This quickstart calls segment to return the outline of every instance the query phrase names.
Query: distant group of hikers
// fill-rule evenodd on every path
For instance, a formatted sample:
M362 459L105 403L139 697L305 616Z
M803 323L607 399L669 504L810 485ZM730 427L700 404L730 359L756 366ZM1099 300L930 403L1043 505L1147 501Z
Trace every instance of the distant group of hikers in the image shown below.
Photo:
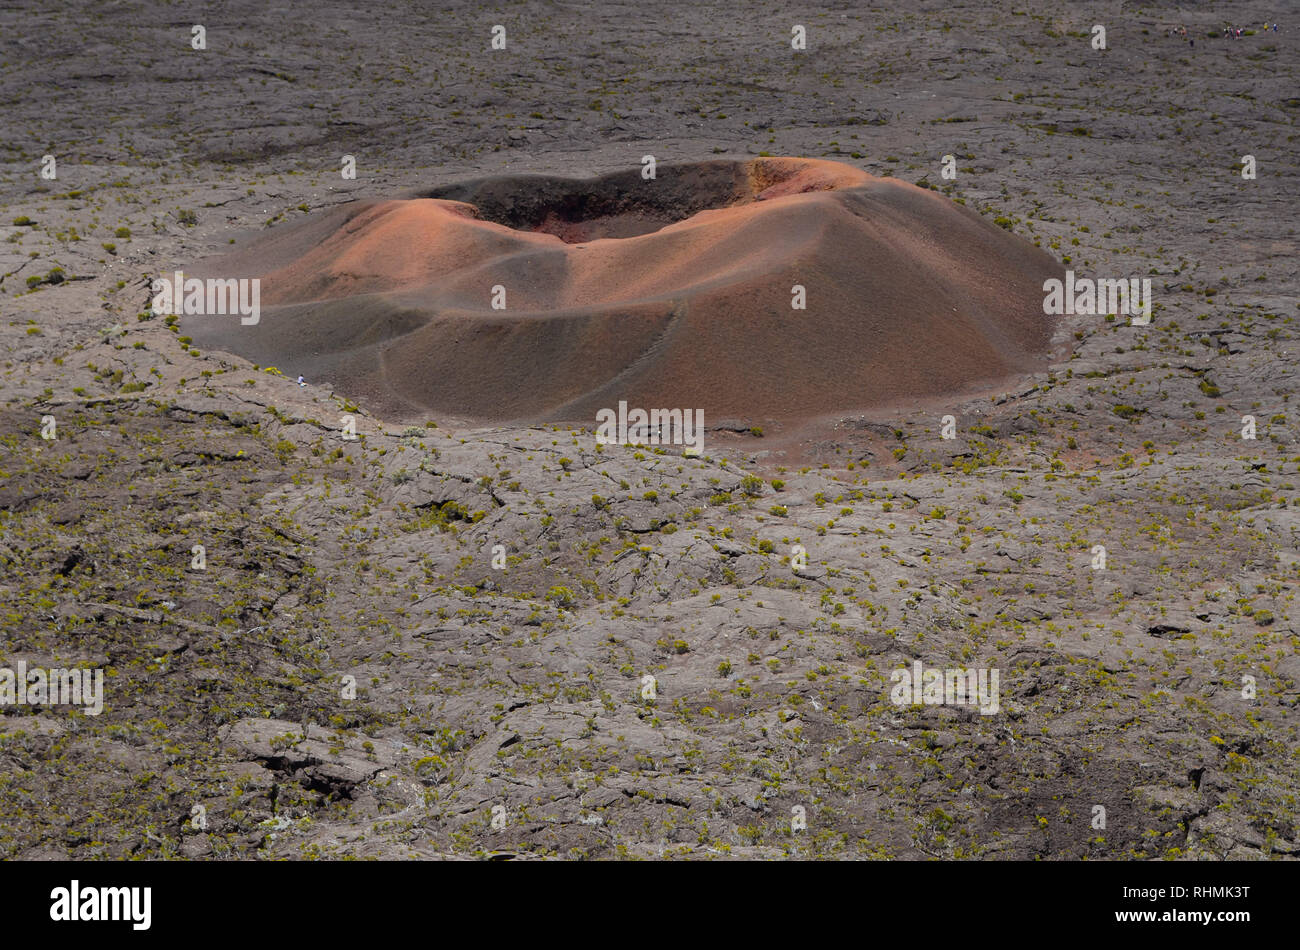
M1221 37L1239 39L1246 35L1248 27L1232 27L1228 26L1222 28ZM1190 45L1194 47L1195 41L1189 34L1185 26L1170 27L1167 35L1188 39ZM1263 32L1279 32L1279 23L1264 22L1263 27Z
M1247 28L1243 27L1225 27L1222 32L1223 37L1238 39L1243 37L1246 33ZM1279 24L1275 22L1271 24L1266 21L1263 26L1263 32L1278 32Z

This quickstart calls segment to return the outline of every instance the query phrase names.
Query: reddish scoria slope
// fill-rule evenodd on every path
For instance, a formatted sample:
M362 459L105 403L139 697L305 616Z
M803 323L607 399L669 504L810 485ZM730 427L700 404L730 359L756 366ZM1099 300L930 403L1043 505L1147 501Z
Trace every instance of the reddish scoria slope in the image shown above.
M705 417L792 418L859 409L904 398L958 393L1045 368L1052 326L1042 312L1042 282L1063 270L1050 256L934 192L830 162L763 159L661 168L653 181L634 172L583 182L546 178L486 179L411 199L355 202L260 239L248 248L193 269L196 276L261 277L263 312L258 326L242 326L237 317L185 316L184 329L202 347L229 351L334 388L394 417L454 416L479 421L592 421L598 409L618 405L705 409ZM807 309L791 309L792 286L805 287ZM491 308L496 286L504 287L506 310Z

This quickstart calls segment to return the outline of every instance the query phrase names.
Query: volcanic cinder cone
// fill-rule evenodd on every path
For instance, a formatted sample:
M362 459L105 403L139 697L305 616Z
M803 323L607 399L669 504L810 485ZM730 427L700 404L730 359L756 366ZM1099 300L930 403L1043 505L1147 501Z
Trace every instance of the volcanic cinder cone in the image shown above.
M191 276L262 279L261 322L245 327L236 316L186 316L183 329L203 348L228 351L316 383L327 382L375 411L401 419L440 415L485 422L587 421L624 399L634 407L703 409L707 418L781 419L824 415L914 398L966 393L1045 368L1052 327L1042 310L1043 280L1063 274L1052 257L936 193L832 162L792 159L662 166L653 180L633 171L584 182L536 176L483 179L405 199L354 202L277 231L234 253L193 268ZM795 284L804 287L807 309L791 308ZM505 309L492 309L496 287L504 288Z

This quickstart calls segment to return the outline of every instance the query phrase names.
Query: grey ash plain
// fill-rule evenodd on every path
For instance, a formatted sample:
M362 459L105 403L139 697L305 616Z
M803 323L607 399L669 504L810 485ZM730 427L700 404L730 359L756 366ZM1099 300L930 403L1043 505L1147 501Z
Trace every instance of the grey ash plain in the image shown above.
M189 49L191 14L174 4L112 3L81 9L23 3L0 13L0 664L105 667L104 714L8 706L0 717L0 855L11 858L435 857L1248 859L1296 856L1300 449L1297 445L1296 22L1263 36L1272 4L1238 3L1230 14L1255 36L1210 39L1225 23L1196 6L1085 3L832 5L794 16L782 5L521 3L491 14L472 4L325 5L300 12L238 1L205 16L208 50ZM496 173L600 174L640 163L753 157L761 152L832 159L941 189L1093 276L1150 276L1158 306L1149 328L1093 317L1066 317L1052 370L991 395L849 413L810 437L737 419L709 432L704 458L596 444L588 431L392 425L328 390L190 346L160 318L144 319L148 279L316 209ZM919 659L928 666L999 668L1001 712L889 703L889 672ZM493 23L508 27L508 52L487 50ZM789 50L792 23L808 26L808 52ZM795 542L808 548L808 567L796 575L787 555ZM1090 49L1092 24L1106 25L1109 50ZM342 414L356 416L359 441L340 439ZM939 178L942 155L958 157L957 181ZM337 174L341 155L358 157L355 182ZM45 153L58 157L57 181L38 177ZM940 438L942 414L958 418L958 439ZM57 418L58 441L39 438L43 415ZM508 568L491 569L492 545L508 547ZM1257 181L1238 174L1245 153L1258 159ZM207 570L189 569L194 544L206 547ZM1094 545L1107 547L1107 570L1090 569ZM657 678L656 701L642 699L643 676ZM1185 23L1196 46L1165 34Z

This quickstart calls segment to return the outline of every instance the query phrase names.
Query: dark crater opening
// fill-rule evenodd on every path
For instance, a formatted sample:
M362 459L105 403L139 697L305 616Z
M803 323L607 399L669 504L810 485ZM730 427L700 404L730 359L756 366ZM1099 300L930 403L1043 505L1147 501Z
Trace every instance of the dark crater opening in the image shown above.
M500 176L477 179L420 192L415 196L458 201L476 205L481 219L516 229L553 234L568 243L582 243L601 238L624 238L650 233L709 209L721 208L754 200L753 184L745 163L730 160L658 166L655 179L644 179L640 168L585 180L536 175Z

